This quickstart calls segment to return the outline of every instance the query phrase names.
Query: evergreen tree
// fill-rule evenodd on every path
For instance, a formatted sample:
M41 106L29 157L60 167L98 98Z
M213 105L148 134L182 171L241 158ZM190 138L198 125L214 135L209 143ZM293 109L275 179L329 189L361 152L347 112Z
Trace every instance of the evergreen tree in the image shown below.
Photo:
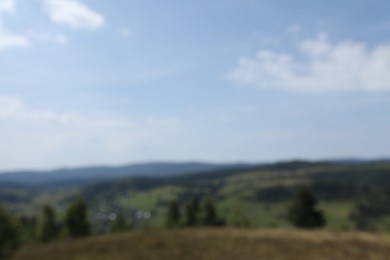
M361 230L370 231L375 231L378 227L378 219L379 219L390 214L390 210L388 205L390 204L390 194L389 190L372 187L367 187L361 189L359 196L355 200L355 205L350 215L350 218L355 225L357 229Z
M217 211L215 205L213 201L210 197L206 197L203 201L201 211L200 223L204 226L223 226L225 223L225 221L217 216Z
M86 236L90 234L90 226L87 219L87 206L84 200L80 198L79 199L70 205L66 213L65 220L65 224L66 230L68 235L72 237L79 237Z
M180 224L180 217L181 219L180 209L178 205L177 201L173 201L169 203L168 209L166 217L166 227L171 228L178 227Z
M48 242L56 238L58 234L58 226L56 222L56 215L55 211L51 206L47 205L46 205L42 208L41 214L38 225L37 236L39 241L44 242Z
M183 225L187 227L193 227L199 225L199 221L200 209L199 203L197 199L192 199L185 207L185 212Z
M38 219L35 215L31 216L25 215L23 215L18 218L18 223L21 231L20 235L20 239L21 243L29 243L35 241L37 237L37 227Z
M112 223L110 227L111 234L112 233L118 233L126 231L130 229L130 227L126 222L125 216L121 213L120 213Z
M0 259L6 258L7 257L18 247L20 242L19 231L18 225L16 219L11 217L2 206L1 204L0 206Z
M317 209L316 208L317 202L314 196L310 190L306 187L301 187L298 191L294 200L288 211L288 218L292 224L298 227L303 228L314 228L323 227L325 224L325 218L323 212Z
M212 202L211 198L208 197L206 198L205 198L202 204L201 224L205 226L214 226L217 220L216 210L213 201Z

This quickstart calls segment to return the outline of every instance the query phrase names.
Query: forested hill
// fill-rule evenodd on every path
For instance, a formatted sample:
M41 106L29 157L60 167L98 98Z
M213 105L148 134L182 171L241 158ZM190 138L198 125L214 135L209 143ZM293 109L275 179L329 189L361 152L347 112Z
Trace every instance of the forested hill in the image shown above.
M246 216L254 226L282 226L287 225L285 217L286 207L291 201L298 187L305 185L311 189L329 217L328 227L339 228L352 227L350 217L360 201L364 207L370 206L376 217L390 216L390 163L386 161L364 162L315 162L293 161L281 163L258 165L207 165L202 164L190 165L176 165L172 168L169 164L164 166L166 170L160 172L149 170L148 174L138 175L113 175L108 178L94 178L92 182L86 178L85 183L79 180L72 186L65 180L58 179L56 186L46 180L50 188L43 186L30 186L26 188L22 182L0 182L0 199L9 209L22 214L37 214L43 204L50 204L60 209L64 209L77 197L82 196L88 203L92 220L97 221L101 214L122 213L131 218L136 218L137 212L150 212L153 216L150 221L150 226L161 226L164 213L170 201L177 201L181 206L195 198L200 200L206 196L212 197L223 215L227 218L236 218L238 213ZM24 182L39 182L29 177Z
M115 198L121 194L145 192L149 192L167 187L174 187L180 190L179 195L186 198L191 194L198 196L205 194L211 194L217 198L223 198L231 196L252 199L260 196L264 198L269 197L270 200L282 200L291 198L295 189L301 185L310 185L321 198L351 199L362 190L369 187L386 188L390 185L390 162L346 163L341 163L293 161L289 162L273 164L220 169L190 174L171 176L163 176L150 178L146 177L139 177L116 180L109 182L103 182L87 186L82 193L88 198Z
M230 169L247 167L250 164L216 164L206 163L191 162L187 163L152 163L136 164L120 167L91 167L68 169L63 169L48 171L30 171L8 172L0 173L0 185L23 186L27 188L41 187L50 188L79 187L85 185L101 181L107 181L127 177L158 177L172 175L178 175L192 173L198 173L222 169Z

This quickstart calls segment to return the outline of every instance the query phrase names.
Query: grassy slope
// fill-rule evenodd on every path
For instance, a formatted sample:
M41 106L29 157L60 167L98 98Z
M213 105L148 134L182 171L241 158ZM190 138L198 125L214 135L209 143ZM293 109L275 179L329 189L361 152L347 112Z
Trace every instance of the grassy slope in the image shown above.
M275 230L271 231L261 230L176 230L174 231L160 231L136 232L120 235L114 235L88 238L83 240L65 241L52 244L23 249L13 258L22 260L67 259L95 259L135 259L139 260L158 259L182 260L203 259L211 260L215 259L234 260L240 259L301 260L321 260L330 259L334 260L357 259L370 259L374 260L389 259L390 251L390 238L359 233L337 233L322 231L315 231L311 232L290 230L291 231Z

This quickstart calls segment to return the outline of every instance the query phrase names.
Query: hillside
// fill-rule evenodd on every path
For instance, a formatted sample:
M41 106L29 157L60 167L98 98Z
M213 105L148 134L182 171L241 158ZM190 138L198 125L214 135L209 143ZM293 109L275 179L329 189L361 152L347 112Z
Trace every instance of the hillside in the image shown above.
M203 259L207 260L220 259L228 260L245 259L300 260L330 260L361 259L386 260L390 254L390 241L389 237L370 235L362 233L337 233L322 231L309 232L288 230L290 231L275 230L271 231L259 230L231 230L184 230L136 232L119 235L114 235L94 237L81 240L56 242L52 244L26 248L17 253L13 259L17 260L74 259L92 260L105 259L135 259L140 260L159 259L182 260Z
M200 199L206 195L213 197L216 201L220 212L227 218L228 222L238 214L250 221L252 225L260 227L278 226L283 227L289 226L285 216L287 207L293 197L296 190L300 185L309 185L320 201L320 207L327 213L328 223L327 227L333 229L351 229L350 214L357 198L365 194L365 190L373 187L387 189L390 182L390 163L343 164L296 162L273 164L243 169L222 170L182 176L173 176L169 178L136 178L126 179L90 186L82 190L82 195L88 200L89 204L96 212L124 212L131 218L136 211L152 211L153 218L149 221L152 226L161 226L168 201L177 200L182 206L194 197Z
M152 163L136 164L119 167L88 167L68 169L63 169L47 171L24 171L6 172L0 173L0 185L3 183L25 186L27 188L52 189L68 187L78 187L100 181L107 181L127 177L141 176L146 177L152 177L191 173L197 173L219 169L243 167L246 165L244 164L218 164L191 162L186 163Z
M216 202L219 214L224 216L228 225L238 225L237 219L241 219L255 227L290 227L286 217L286 210L298 187L305 184L311 188L320 202L319 207L325 212L327 219L327 228L334 230L344 230L355 229L350 217L357 200L367 195L370 188L389 190L390 182L390 163L385 161L379 162L339 162L335 163L327 162L314 162L294 161L274 164L223 168L202 171L194 173L178 174L148 177L124 177L111 180L102 180L76 187L69 187L65 186L58 189L48 189L26 188L20 184L14 184L0 183L0 200L6 204L8 208L15 212L32 215L37 214L43 204L49 203L55 206L61 215L72 200L80 195L86 199L89 207L90 219L93 224L95 233L104 233L108 226L107 216L112 213L116 214L121 213L136 227L141 227L145 225L152 227L162 227L167 206L170 201L175 200L183 207L191 199L201 199L206 196L212 197ZM390 231L389 218L380 218L376 223L378 230ZM147 219L139 216L146 212L152 217ZM381 216L389 216L387 207Z

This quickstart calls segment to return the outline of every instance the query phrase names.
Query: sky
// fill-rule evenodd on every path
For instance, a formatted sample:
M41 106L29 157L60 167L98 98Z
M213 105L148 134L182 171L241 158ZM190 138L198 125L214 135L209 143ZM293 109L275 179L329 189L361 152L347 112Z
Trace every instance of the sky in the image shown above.
M390 1L380 0L313 1L293 0L114 0L0 0L0 170L41 169L95 165L122 165L131 163L154 161L267 162L297 159L319 160L345 158L390 158L390 30Z

